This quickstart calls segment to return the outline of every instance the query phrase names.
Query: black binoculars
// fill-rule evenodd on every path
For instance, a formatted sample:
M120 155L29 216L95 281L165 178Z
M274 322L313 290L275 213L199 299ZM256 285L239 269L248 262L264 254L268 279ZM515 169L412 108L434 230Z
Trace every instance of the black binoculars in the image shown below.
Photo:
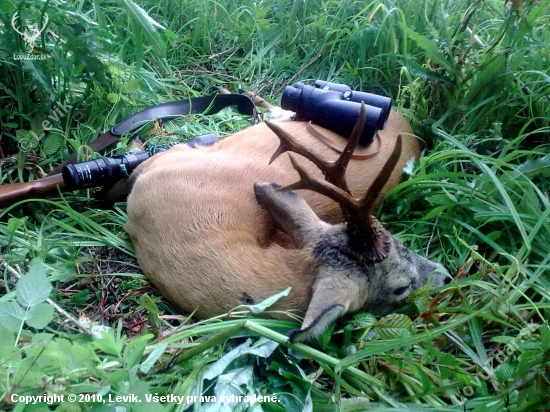
M300 82L294 86L287 86L284 91L281 102L281 108L296 112L296 119L310 120L317 124L345 137L349 137L359 117L360 103L364 101L366 108L366 123L359 141L360 145L368 145L374 140L377 131L384 128L389 116L392 102L391 98L381 96L374 94L350 90L352 89L346 85L318 80L311 86Z

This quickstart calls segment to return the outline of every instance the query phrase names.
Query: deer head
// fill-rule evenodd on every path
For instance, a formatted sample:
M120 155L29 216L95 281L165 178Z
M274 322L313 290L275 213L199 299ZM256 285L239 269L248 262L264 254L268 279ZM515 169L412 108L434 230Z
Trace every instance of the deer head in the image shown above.
M372 214L372 206L400 157L402 140L400 135L390 158L364 196L358 199L354 198L347 186L344 175L351 156L359 140L365 122L364 105L362 105L358 121L344 151L336 161L325 161L274 123L266 122L280 140L280 145L270 162L286 151L291 151L301 155L313 162L324 173L325 181L311 175L298 163L295 157L289 154L293 166L300 176L300 181L283 188L275 183L256 183L254 189L259 204L268 211L280 229L292 236L297 247L310 250L315 262L315 279L310 302L301 329L293 331L290 337L292 341L301 341L320 335L329 324L346 313L365 309L382 316L394 309L414 290L429 283L434 286L440 286L452 278L442 265L433 262L407 249L395 238L389 234ZM345 224L331 225L320 220L295 189L313 190L336 201L342 210Z
M21 32L16 26L16 21L19 15L19 10L13 15L11 23L14 30L22 36L27 45L27 52L30 53L34 50L34 43L38 37L44 30L47 25L49 18L47 14L44 15L44 22L43 27L39 29L37 24L32 25L30 28L30 33L27 33L27 30Z

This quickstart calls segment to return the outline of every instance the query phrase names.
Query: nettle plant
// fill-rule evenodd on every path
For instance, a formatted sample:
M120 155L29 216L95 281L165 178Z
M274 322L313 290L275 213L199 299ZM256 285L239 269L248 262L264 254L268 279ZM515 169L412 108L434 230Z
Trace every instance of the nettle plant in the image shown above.
M46 302L52 289L52 285L47 276L46 272L46 268L42 262L36 262L31 266L26 274L21 276L16 285L14 292L5 295L0 302L0 327L11 333L16 333L18 341L25 326L40 330L45 328L53 319L54 315L54 310L52 306Z

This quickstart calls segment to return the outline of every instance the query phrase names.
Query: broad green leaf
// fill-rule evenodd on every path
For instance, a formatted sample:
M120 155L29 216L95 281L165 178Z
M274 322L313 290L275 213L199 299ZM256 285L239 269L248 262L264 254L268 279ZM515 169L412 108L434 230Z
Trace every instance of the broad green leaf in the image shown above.
M542 174L546 176L550 176L550 155L545 155L545 156L538 158L528 160L518 166L511 176L515 178L519 177L521 173L531 176Z
M290 293L291 287L288 288L279 293L274 295L267 298L263 301L257 304L253 305L244 305L254 314L258 314L263 312L281 298L286 296Z
M425 51L427 57L440 66L445 69L452 78L456 78L456 70L451 62L447 58L445 54L438 48L437 43L416 32L411 28L400 22L401 27L408 36L417 43L419 47Z
M248 354L250 354L265 358L269 357L277 347L278 343L265 338L261 338L251 346L247 351Z
M11 234L9 235L13 235L18 228L23 224L23 219L13 218L9 218L7 228L8 226L8 232Z
M373 409L368 398L354 397L356 398L343 398L339 400L340 410L342 412L347 412L367 410Z
M50 79L52 78L52 74L48 68L43 62L30 60L20 60L26 72L31 75L33 84L39 84L46 92L50 93L52 92L52 88Z
M367 312L363 312L353 316L353 321L359 325L367 327L369 327L376 323L376 317L372 314Z
M28 151L33 149L37 147L39 143L39 139L33 135L30 131L21 129L16 130L15 137L19 144L19 147L24 151Z
M72 362L72 349L70 343L63 343L59 346L57 341L51 341L44 350L43 352L38 354L37 359L37 364L40 370L48 374L66 373L65 371L70 370L75 368L75 366ZM38 348L44 348L44 345L37 345ZM82 367L80 363L79 367Z
M25 310L15 301L11 301L7 302L0 302L0 325L12 332L17 332L19 331L24 320L25 320L26 314Z
M122 350L123 344L123 340L117 340L114 335L114 334L111 328L108 332L103 331L99 332L101 338L93 341L92 344L99 349L108 354L115 356L120 356Z
M404 333L410 332L412 326L412 322L410 318L404 315L400 314L391 314L379 320L375 325L375 331L380 339L399 339Z
M21 362L14 375L14 381L17 382L19 387L29 387L33 388L39 384L41 384L48 379L46 375L41 371L39 369L34 358L26 358Z
M100 363L99 358L95 351L93 346L89 344L82 345L75 342L72 343L73 349L72 349L74 357L73 358L72 363L76 365L81 364L85 365L89 373L93 374L97 373L99 374L101 370L95 366Z
M141 402L145 402L144 394L149 393L150 391L150 383L143 380L139 378L138 373L138 367L137 365L128 371L129 378L128 383L128 393L133 393L137 395ZM153 403L151 408L147 404L142 410L145 412L153 412L160 411L164 412L164 409L160 403ZM135 410L139 410L137 407Z
M218 377L214 391L216 398L216 402L205 402L203 407L205 412L213 412L221 410L223 409L222 397L225 399L231 398L232 395L236 396L240 396L244 395L241 404L245 403L244 399L247 393L242 393L240 387L245 386L251 389L254 379L254 374L251 366L245 366L247 367L238 368Z
M141 295L139 299L139 303L149 312L152 314L158 314L159 310L156 304L150 296L146 293L142 295Z
M246 354L251 344L251 339L247 339L245 342L238 346L233 349L217 361L212 364L205 372L203 376L204 379L208 379L210 380L215 378L222 374L227 366L236 359Z
M139 303L148 311L148 317L152 332L156 332L159 330L161 323L159 317L159 310L156 304L152 298L146 293L141 295L139 299Z
M157 28L164 29L164 27L150 17L146 11L132 1L130 0L123 0L126 10L132 22L134 28L138 27L149 41L157 53L163 56L166 54L166 46L156 29Z
M78 403L64 402L59 405L55 410L57 412L81 412L82 410Z
M47 278L45 266L40 262L35 262L29 269L28 273L22 276L17 283L16 288L16 294L18 302L25 307L31 307L43 302L49 297L52 287L50 282Z
M15 337L13 333L6 328L0 324L0 346L11 346L15 345Z
M124 70L114 65L110 65L109 67L108 65L108 70L112 73L116 75L122 75L124 74Z
M518 358L519 363L514 371L514 376L517 377L528 372L532 368L543 364L544 356L542 350L539 349L533 350L528 350L520 354Z
M140 365L139 370L144 373L147 374L151 368L152 368L155 363L164 352L168 344L169 343L164 343L155 347L144 362Z
M15 366L21 359L21 352L19 348L13 345L8 346L0 345L0 365L10 364Z
M457 359L451 354L441 353L438 357L438 363L442 365L439 369L442 378L445 379L451 378L455 373L455 371L460 365ZM448 368L444 366L450 366Z
M362 329L355 333L355 339L365 340L369 340L376 335L372 331L372 329L377 320L373 314L366 312L362 312L353 316L352 322L347 324L353 328L358 328ZM349 335L349 340L345 341L345 345L351 344L351 335ZM347 339L347 325L344 330L345 332L345 336Z
M120 99L119 95L116 93L108 93L107 98L107 100L111 103L116 104Z
M149 340L150 340L155 336L151 334L146 335L135 338L128 343L125 347L123 357L126 362L127 369L130 369L135 366L139 364L143 355L145 349Z
M97 393L103 395L107 394L111 389L111 385L106 385L94 384L89 382L79 384L75 384L71 386L71 392L75 394L86 393Z
M512 341L515 340L512 336L495 336L490 339L491 342L493 342L507 344Z
M500 382L504 384L506 384L508 380L508 379L512 377L515 370L515 367L509 363L505 362L500 364L495 372L495 375Z
M51 133L42 141L44 153L48 155L52 155L56 153L60 150L61 146L64 142L64 137L57 133Z
M122 87L122 92L128 94L138 90L140 86L141 80L142 79L132 79L125 83Z
M40 304L30 307L27 313L27 317L24 321L30 326L37 329L41 329L48 325L53 319L54 315L54 310L52 306L46 303L40 303Z
M223 356L223 357L211 365L204 374L204 379L212 379L222 374L227 366L236 359L243 356L251 354L262 357L267 357L271 355L278 345L277 343L262 337L251 347L251 340L249 339Z
M427 68L420 65L410 60L406 60L408 61L402 62L403 66L407 67L410 73L415 76L425 79L450 84L454 84L448 77L438 73L432 71Z

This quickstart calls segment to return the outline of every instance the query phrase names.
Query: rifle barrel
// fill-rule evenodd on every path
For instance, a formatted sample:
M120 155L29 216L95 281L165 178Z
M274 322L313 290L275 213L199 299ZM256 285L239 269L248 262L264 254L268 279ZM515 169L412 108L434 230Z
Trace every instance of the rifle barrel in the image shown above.
M33 197L42 197L56 192L58 186L62 190L66 188L61 173L49 176L44 178L28 182L9 184L0 185L0 207L6 207L18 201Z

